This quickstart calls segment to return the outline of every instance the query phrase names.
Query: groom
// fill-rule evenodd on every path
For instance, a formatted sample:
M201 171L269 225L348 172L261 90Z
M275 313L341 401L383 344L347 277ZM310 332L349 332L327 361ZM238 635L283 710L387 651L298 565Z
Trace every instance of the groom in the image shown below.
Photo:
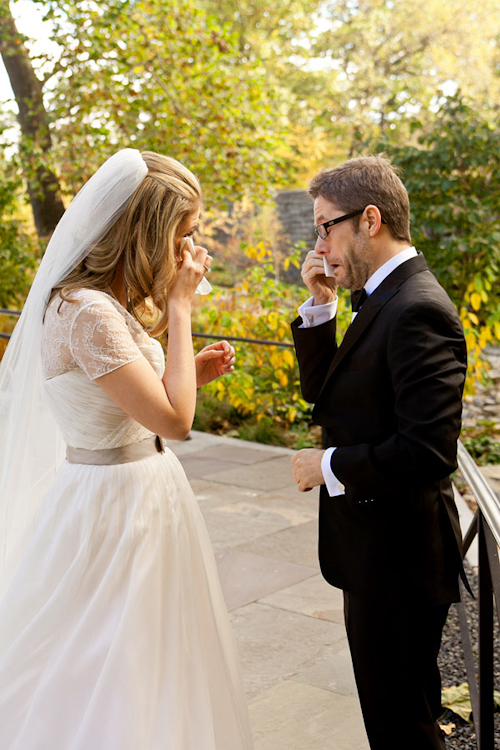
M302 277L311 294L292 325L304 398L314 404L313 419L323 427L324 450L305 449L292 458L294 477L301 492L320 485L319 558L324 579L344 591L345 620L358 691L371 750L445 750L444 740L436 720L441 713L440 682L437 659L443 626L451 603L459 600L458 576L462 574L459 524L450 479L456 467L456 445L460 430L462 393L466 369L466 346L456 309L410 241L409 200L403 184L385 156L355 158L338 167L320 172L312 181L309 192L314 201L316 245L303 264ZM354 317L341 343L336 340L337 285L353 291Z

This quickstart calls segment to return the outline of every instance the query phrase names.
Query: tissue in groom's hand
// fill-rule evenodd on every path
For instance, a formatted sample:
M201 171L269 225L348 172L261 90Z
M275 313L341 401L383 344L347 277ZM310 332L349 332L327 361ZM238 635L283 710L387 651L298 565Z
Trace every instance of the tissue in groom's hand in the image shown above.
M328 277L333 277L336 275L335 274L332 268L328 262L326 256L323 256L324 270L325 276Z

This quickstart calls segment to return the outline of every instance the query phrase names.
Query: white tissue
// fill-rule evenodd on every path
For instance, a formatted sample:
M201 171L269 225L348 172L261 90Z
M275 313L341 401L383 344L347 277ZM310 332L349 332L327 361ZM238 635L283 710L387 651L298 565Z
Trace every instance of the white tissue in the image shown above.
M208 294L212 291L212 287L205 276L200 282L198 286L195 291L195 293L202 295ZM194 243L191 237L187 236L182 239L181 245L181 251L186 243L194 259L196 253Z
M323 256L324 270L325 276L330 277L334 277L335 275L334 271L328 262L326 256Z

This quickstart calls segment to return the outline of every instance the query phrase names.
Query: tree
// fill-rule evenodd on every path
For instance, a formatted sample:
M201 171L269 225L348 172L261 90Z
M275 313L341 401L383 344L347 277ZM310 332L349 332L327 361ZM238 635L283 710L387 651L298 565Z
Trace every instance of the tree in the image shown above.
M62 50L55 83L45 97L54 124L53 134L58 162L70 193L74 191L105 157L120 147L128 146L168 153L184 161L201 179L208 204L251 193L264 200L279 170L280 160L274 152L281 129L273 110L273 91L268 91L263 73L255 62L240 63L237 37L191 0L175 0L167 5L161 0L107 0L99 3L63 0L43 4Z
M326 5L317 37L310 54L316 57L316 71L322 71L322 87L316 98L317 116L335 140L340 133L350 157L360 150L366 138L382 135L403 142L409 137L408 120L417 112L420 118L431 119L440 98L445 93L459 88L466 94L485 104L499 100L500 82L495 73L500 27L500 6L496 0L477 0L472 9L469 0L456 0L452 3L433 0L337 0Z
M325 3L312 0L277 0L270 13L262 0L247 0L236 5L228 0L203 0L204 6L214 11L239 37L240 59L256 59L266 70L267 78L281 93L277 110L287 124L287 135L279 150L289 160L288 185L303 185L309 175L328 163L333 164L362 150L365 139L383 135L401 143L409 138L408 120L418 111L421 120L432 120L440 96L458 87L484 104L499 100L500 81L494 72L499 60L500 10L497 0L478 0L472 8L468 0L445 3L440 0L415 0L410 4L405 0L337 0Z
M0 0L0 52L8 74L18 107L18 119L22 135L21 149L23 169L27 180L28 190L36 227L40 237L48 236L64 212L57 176L51 166L50 155L52 145L48 119L43 100L43 82L39 80L33 68L28 51L12 17L8 0Z
M500 80L496 72L499 57L500 9L497 0L477 0L472 10L468 0L445 3L440 0L416 0L409 5L405 0L276 0L271 12L262 0L246 0L236 5L229 0L173 0L168 5L160 0L35 0L50 22L60 51L58 58L32 60L29 118L41 117L44 123L35 140L25 133L22 150L33 169L41 165L60 175L63 189L71 196L108 154L125 145L171 153L187 163L201 177L208 206L250 195L264 203L273 185L299 186L315 170L363 150L367 139L382 135L400 144L410 138L409 121L416 112L423 123L432 121L443 91L458 84L481 103L498 101ZM5 16L8 0L0 0ZM22 79L27 81L30 75L23 69Z
M31 61L22 36L18 33L7 0L0 0L0 49L10 77L18 107L22 138L17 146L39 234L44 237L54 228L64 209L60 196L58 173L65 192L72 196L106 157L124 145L172 154L189 165L202 180L207 205L250 194L264 202L284 162L277 150L282 134L280 119L276 117L274 92L268 89L264 72L254 60L244 64L239 58L238 37L192 0L175 0L167 6L160 0L113 0L81 3L74 0L35 0L52 24L52 41L57 42L60 52L58 59L41 55Z
M378 145L401 170L401 177L410 194L412 236L415 244L425 255L430 265L458 308L465 330L471 363L470 373L473 379L481 375L480 353L486 344L500 337L500 156L499 148L500 129L497 117L477 112L472 104L458 96L448 100L441 108L432 124L423 127L418 120L413 120L413 128L418 137L416 146L395 146L386 141Z
M238 41L239 59L243 64L249 60L258 62L266 68L268 75L278 78L284 64L294 65L291 59L301 46L307 46L313 37L321 8L324 4L322 0L275 0L271 10L267 0L246 0L237 4L230 0L200 0L200 4L208 13L217 17L219 21L235 35Z

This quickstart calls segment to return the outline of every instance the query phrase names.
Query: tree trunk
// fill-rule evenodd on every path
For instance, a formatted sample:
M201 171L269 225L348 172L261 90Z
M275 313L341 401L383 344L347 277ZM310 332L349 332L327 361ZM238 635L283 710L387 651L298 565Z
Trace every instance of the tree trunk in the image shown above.
M49 154L52 145L47 114L43 105L42 84L36 75L22 37L18 31L11 13L8 0L0 0L0 50L10 81L19 110L18 119L21 128L23 144L27 153L26 175L29 195L37 231L40 237L46 237L52 232L64 211L58 178L52 170L43 164L43 157Z

